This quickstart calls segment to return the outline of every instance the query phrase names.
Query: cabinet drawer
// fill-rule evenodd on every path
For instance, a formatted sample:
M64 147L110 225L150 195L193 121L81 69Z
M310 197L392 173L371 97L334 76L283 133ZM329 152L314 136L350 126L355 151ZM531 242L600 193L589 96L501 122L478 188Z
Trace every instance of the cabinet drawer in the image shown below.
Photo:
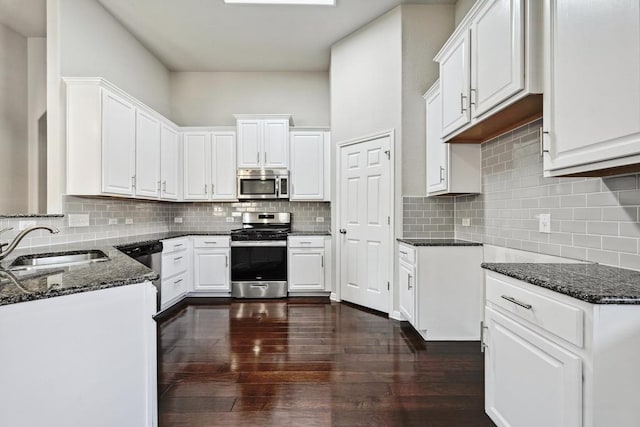
M181 275L166 279L163 279L161 283L161 305L164 309L165 304L179 296L184 295L187 291L187 273L180 274Z
M324 243L325 239L321 236L293 236L288 238L288 244L289 248L324 248Z
M183 251L176 252L168 254L163 254L162 261L162 278L169 278L187 271L189 265L187 251L183 249Z
M230 241L229 237L202 236L193 236L193 242L194 248L228 248Z
M399 259L401 260L409 263L413 265L415 262L415 249L411 247L403 245L399 245L399 251L398 249Z
M506 277L489 273L486 277L486 299L500 308L525 320L579 347L583 346L584 313L582 309L524 288L517 285L517 281L512 282Z
M167 240L162 240L163 246L163 254L167 254L184 250L188 248L188 238L179 238Z

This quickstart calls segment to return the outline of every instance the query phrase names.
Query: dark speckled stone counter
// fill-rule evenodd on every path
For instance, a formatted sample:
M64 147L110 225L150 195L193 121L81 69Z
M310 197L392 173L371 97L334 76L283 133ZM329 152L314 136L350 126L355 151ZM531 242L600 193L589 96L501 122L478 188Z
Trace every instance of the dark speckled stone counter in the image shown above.
M320 232L298 231L294 230L287 234L290 236L331 236L331 232Z
M426 239L404 238L400 238L396 241L415 246L476 246L482 246L482 243L467 241L456 239Z
M503 263L482 263L483 268L492 271L570 296L594 304L640 304L640 272L631 270L594 264Z

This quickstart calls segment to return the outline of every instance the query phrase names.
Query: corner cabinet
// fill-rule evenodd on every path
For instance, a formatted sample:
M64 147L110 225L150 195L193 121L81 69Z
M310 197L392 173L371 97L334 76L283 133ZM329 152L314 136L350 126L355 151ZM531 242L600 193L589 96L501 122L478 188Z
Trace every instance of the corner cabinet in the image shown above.
M636 0L621 0L614 2L586 2L578 0L545 0L545 96L543 138L545 176L602 176L640 171L640 54L640 3Z
M194 292L221 292L228 293L231 291L230 282L230 237L203 236L193 236L193 274Z
M289 236L288 241L288 290L293 293L300 292L322 292L331 290L329 285L331 269L329 265L330 261L330 237L320 236Z
M110 195L151 199L177 200L179 196L177 190L180 186L178 170L179 158L179 147L178 128L159 114L101 78L66 78L67 98L67 123L66 127L67 157L67 194L91 196Z
M185 237L163 240L161 284L161 309L166 309L179 301L187 295L192 289L191 277L192 263L192 250L189 238Z
M398 283L399 287L399 309L404 319L414 326L416 325L415 313L416 309L416 299L415 282L416 276L415 253L415 249L407 245L399 244L399 250L398 263L399 279Z
M235 164L236 134L232 131L188 131L183 134L184 146L184 201L220 201L237 200L236 189L236 173Z
M290 201L330 201L330 187L329 180L331 172L329 155L330 143L330 132L322 130L310 131L292 131L290 135Z
M445 141L460 142L482 142L534 119L542 116L542 75L541 30L542 8L537 0L478 0L435 58L439 64L442 99L441 110L441 135Z
M290 115L235 115L237 122L237 168L263 168L267 169L278 168L287 168L289 164L289 132L292 119Z
M442 98L440 91L440 81L437 81L424 96L426 103L426 148L427 180L427 196L479 193L481 192L481 146L477 144L452 144L444 143L441 137Z

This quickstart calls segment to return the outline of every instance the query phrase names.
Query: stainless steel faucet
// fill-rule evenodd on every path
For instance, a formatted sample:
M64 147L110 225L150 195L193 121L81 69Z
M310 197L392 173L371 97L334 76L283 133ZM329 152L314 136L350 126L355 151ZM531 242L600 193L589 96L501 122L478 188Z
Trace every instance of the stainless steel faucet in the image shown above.
M59 233L58 229L54 227L42 226L33 226L23 230L15 237L11 243L0 243L0 261L7 257L17 246L24 237L31 232L35 230L42 229L48 230L50 233L55 234ZM12 228L7 228L0 231L0 233L7 231L12 230ZM9 246L5 250L3 249L5 246Z

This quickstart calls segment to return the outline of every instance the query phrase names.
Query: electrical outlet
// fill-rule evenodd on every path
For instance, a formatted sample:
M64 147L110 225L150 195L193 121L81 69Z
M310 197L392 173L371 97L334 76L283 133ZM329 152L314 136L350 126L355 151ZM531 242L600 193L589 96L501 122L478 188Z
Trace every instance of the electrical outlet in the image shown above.
M181 217L175 217L174 219L174 223L183 223L183 218Z
M469 227L471 225L471 221L470 218L462 218L462 226L467 227Z
M319 223L323 223L325 219L324 217L316 217L316 222Z
M36 221L32 220L26 220L24 221L19 221L19 231L21 231L27 228L32 227L36 225Z
M126 218L125 220L125 224L129 225L132 224L134 223L132 222L134 222L132 218Z
M539 232L542 233L551 233L550 229L551 221L550 214L540 214L539 217Z
M233 217L226 217L226 222L230 223L235 221Z
M118 219L116 218L109 218L108 220L108 224L111 225L117 225L118 223Z
M88 227L90 224L90 218L89 214L68 214L68 226L71 227Z

